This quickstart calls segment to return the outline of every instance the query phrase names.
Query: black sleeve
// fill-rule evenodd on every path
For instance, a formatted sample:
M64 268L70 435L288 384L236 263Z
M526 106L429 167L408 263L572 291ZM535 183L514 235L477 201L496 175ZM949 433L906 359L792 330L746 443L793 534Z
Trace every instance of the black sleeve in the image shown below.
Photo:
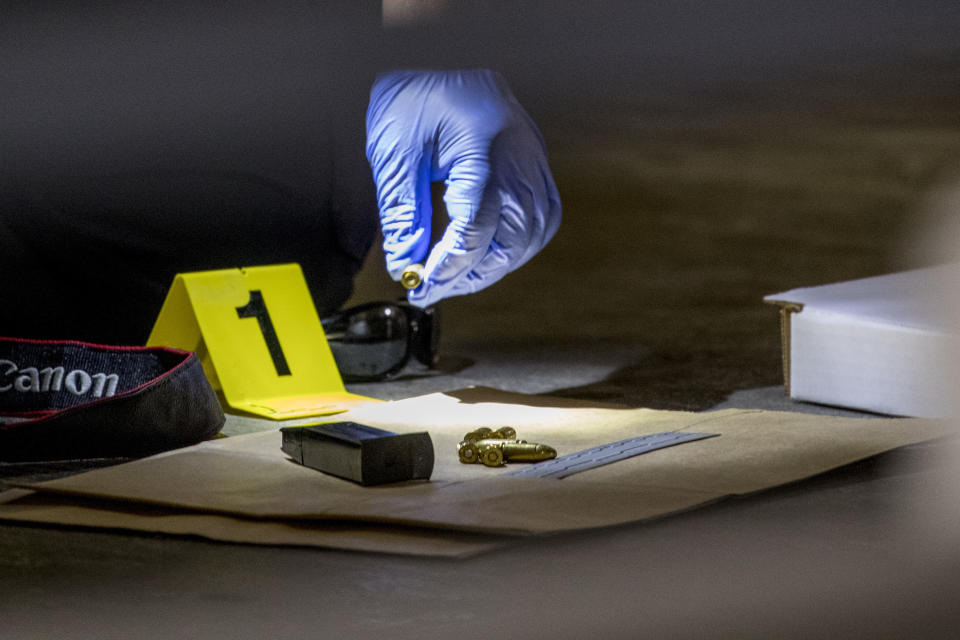
M322 314L340 305L350 293L351 281L377 231L374 189L364 157L364 112L374 69L368 49L379 38L379 3L361 0L313 2L83 2L70 3L5 3L0 12L0 203L0 302L19 311L0 317L0 334L45 338L74 338L110 342L144 341L175 272L292 261L301 263Z

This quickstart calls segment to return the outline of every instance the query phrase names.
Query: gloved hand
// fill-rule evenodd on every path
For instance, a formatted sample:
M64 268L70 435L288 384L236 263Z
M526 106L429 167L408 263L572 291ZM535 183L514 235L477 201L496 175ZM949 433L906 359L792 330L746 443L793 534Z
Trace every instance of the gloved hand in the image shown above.
M532 120L519 104L499 74L485 70L462 71L399 71L380 76L373 86L367 116L367 153L376 187L388 271L395 280L409 263L424 263L423 283L409 294L410 302L425 307L443 298L470 293L490 285L534 256L556 232L561 218L560 200L547 163L544 141ZM442 237L430 251L431 215L430 182L441 180L446 182L444 200L450 221Z

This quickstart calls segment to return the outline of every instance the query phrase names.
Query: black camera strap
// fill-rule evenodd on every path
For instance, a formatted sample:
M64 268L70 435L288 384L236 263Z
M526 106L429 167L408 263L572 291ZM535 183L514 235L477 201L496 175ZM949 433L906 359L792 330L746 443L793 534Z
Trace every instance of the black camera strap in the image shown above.
M73 341L52 341L0 338L0 461L11 462L106 457L139 457L196 443L214 436L224 424L224 414L196 356L190 352L164 347L132 347L99 345Z

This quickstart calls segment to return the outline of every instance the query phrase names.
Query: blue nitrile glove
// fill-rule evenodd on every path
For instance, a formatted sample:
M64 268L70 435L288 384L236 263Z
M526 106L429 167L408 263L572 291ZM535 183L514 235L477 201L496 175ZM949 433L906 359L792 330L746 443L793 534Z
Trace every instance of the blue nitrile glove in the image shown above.
M470 293L490 285L534 256L556 232L561 218L560 200L547 163L545 144L533 121L519 104L499 74L485 70L462 71L398 71L379 76L373 87L367 115L367 155L376 185L388 272L397 280L408 263L424 263L423 283L409 294L410 302L425 307L443 298ZM444 201L451 220L441 238L430 251L431 215L430 182L441 180L446 182Z

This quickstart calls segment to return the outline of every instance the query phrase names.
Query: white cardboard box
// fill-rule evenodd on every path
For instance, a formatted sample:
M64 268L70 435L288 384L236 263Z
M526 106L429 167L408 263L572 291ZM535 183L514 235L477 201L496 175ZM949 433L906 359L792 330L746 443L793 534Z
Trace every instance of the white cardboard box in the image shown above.
M957 415L960 404L957 371L960 364L960 329L956 313L960 287L960 264L937 267L813 287L800 288L764 297L765 301L780 306L786 392L793 399L895 415L923 417L945 417Z

